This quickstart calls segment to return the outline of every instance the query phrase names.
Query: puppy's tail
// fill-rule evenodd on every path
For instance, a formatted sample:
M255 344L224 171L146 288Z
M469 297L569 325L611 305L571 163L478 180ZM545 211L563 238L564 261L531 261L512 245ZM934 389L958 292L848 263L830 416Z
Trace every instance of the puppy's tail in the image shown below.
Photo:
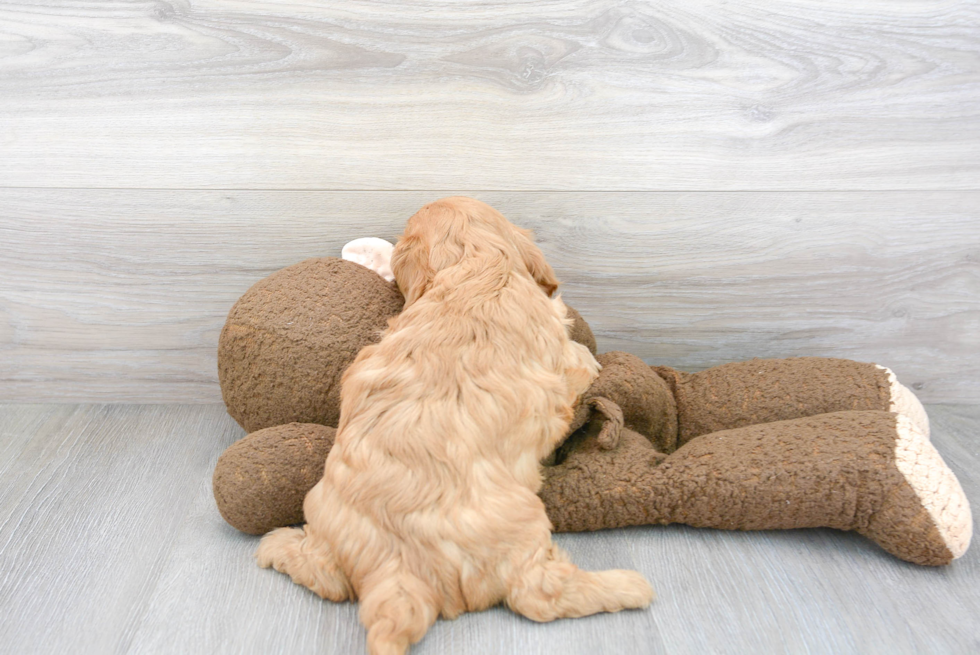
M386 571L368 582L361 598L360 617L368 632L367 638L369 655L402 655L407 652L409 645L419 641L435 621L439 612L438 598L433 589L419 578L404 570Z
M305 586L323 598L338 602L352 598L352 591L349 581L337 563L328 543L308 533L302 528L280 528L270 532L263 537L255 554L256 559L260 567L265 568L272 567L281 572L289 575L295 583Z

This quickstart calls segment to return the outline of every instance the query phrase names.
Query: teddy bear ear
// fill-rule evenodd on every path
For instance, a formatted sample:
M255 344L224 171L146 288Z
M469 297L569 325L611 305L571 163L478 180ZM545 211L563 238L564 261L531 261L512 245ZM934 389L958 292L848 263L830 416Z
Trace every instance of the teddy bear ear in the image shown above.
M537 283L549 297L556 291L560 283L553 270L541 251L534 242L533 233L529 230L518 228L514 241L527 269Z
M435 274L430 263L430 252L428 244L420 236L414 235L402 237L394 248L391 263L391 268L399 288L405 298L405 306L412 304L425 293Z
M394 276L391 270L391 261L393 245L387 241L374 237L366 237L356 239L347 243L342 250L341 258L358 264L370 269L390 282L394 280Z

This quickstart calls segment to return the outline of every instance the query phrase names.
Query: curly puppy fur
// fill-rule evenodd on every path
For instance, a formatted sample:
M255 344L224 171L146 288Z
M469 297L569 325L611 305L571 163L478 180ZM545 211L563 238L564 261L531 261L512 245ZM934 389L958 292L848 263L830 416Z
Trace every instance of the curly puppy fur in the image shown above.
M335 444L326 461L324 476L304 499L305 527L277 529L264 537L256 554L260 567L272 566L331 601L360 599L360 619L367 629L370 654L403 653L423 636L439 615L449 618L502 603L536 622L648 606L654 594L640 573L629 571L582 572L551 540L551 526L537 493L542 482L539 463L566 433L576 400L598 374L599 365L586 348L568 338L569 321L561 298L550 299L559 282L527 231L515 227L489 205L467 198L449 198L427 205L412 217L393 254L393 272L406 300L404 312L392 319L380 343L364 348L342 378L341 413Z

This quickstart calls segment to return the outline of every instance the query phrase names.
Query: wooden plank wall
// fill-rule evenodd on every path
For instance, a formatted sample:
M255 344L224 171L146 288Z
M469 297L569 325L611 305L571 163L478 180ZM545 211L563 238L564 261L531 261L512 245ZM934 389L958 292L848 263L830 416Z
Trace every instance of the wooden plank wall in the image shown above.
M603 350L623 348L652 361L692 370L753 357L839 356L888 364L928 402L978 402L980 387L980 3L931 1L633 2L551 0L538 2L281 2L213 1L30 3L25 0L0 6L0 401L219 402L214 352L224 316L236 298L263 275L307 257L337 254L345 241L363 235L394 237L409 214L427 201L457 192L480 197L535 232L565 284L565 298L589 319Z

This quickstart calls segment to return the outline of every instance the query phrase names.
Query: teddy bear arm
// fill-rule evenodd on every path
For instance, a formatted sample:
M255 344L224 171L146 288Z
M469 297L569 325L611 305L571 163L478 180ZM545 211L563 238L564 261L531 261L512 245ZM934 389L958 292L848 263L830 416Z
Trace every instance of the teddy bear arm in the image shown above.
M646 437L657 450L663 452L672 452L676 446L677 430L676 408L673 394L667 383L639 358L629 353L614 351L598 355L597 359L602 368L597 378L581 398L575 418L570 427L569 434L575 431L596 415L597 410L604 406L615 405L620 411L622 416L620 420L623 426Z
M561 532L575 532L627 526L671 522L667 511L671 490L663 486L663 479L654 470L666 456L653 448L646 436L625 428L621 430L618 445L613 449L606 449L600 444L599 437L606 421L592 420L581 430L572 435L565 444L557 465L544 468L544 484L539 492L555 530Z
M758 359L721 365L696 373L686 373L664 366L653 367L656 373L667 382L675 398L678 418L678 445L683 445L699 435L757 424L849 410L872 410L900 412L913 418L922 432L928 436L928 421L921 405L910 391L898 382L891 371L877 365L833 358L805 357L784 359Z

